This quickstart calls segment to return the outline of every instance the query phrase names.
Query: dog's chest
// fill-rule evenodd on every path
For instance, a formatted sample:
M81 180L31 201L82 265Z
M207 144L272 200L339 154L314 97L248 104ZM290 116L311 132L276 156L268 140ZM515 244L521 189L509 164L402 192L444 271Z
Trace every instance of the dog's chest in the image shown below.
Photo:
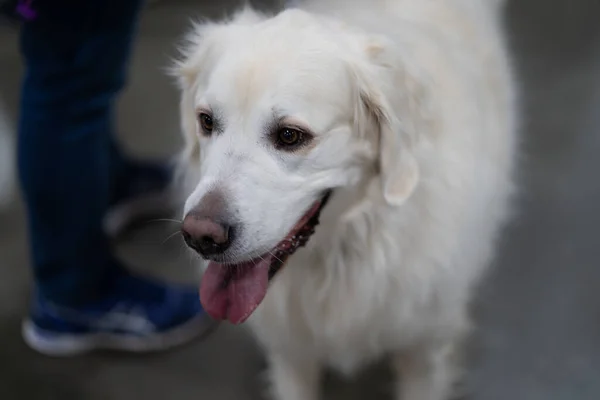
M371 362L389 352L403 346L412 333L407 330L398 331L398 325L412 326L408 323L403 324L402 311L394 304L401 304L400 293L392 291L389 282L379 282L375 276L369 281L355 277L337 277L319 273L320 269L296 265L288 265L285 272L273 283L265 300L252 320L253 328L259 339L268 349L297 352L304 355L311 354L322 362L345 373L350 373L365 364Z

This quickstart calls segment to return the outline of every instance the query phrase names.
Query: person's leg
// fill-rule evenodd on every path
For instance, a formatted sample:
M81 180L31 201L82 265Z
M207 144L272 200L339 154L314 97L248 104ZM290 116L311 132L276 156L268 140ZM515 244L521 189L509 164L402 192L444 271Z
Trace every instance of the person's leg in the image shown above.
M125 82L126 68L140 0L41 0L36 3L40 19L23 25L21 47L26 69L24 78L19 126L18 163L20 180L27 208L36 294L31 319L26 322L24 333L27 342L41 352L62 355L103 347L140 351L156 349L179 343L200 329L179 331L167 341L157 335L172 331L195 319L201 312L196 291L169 287L130 276L111 255L108 239L102 228L102 220L110 205L128 194L118 194L124 177L132 179L130 164L118 156L112 135L114 101Z
M79 304L93 300L104 294L107 286L112 283L111 258L108 241L102 230L101 222L110 202L111 186L111 134L114 99L124 84L126 67L139 1L102 0L81 2L62 0L39 2L41 16L38 21L24 24L21 36L21 46L25 67L19 126L18 161L20 179L27 207L35 279L41 294L63 304Z

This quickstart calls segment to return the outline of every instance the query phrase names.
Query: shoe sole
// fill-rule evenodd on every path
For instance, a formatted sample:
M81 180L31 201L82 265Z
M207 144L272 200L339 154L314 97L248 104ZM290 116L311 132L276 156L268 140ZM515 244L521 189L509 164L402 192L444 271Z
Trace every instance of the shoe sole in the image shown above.
M22 335L25 342L30 348L44 355L54 357L71 357L98 351L114 351L134 353L148 353L164 351L190 342L195 339L201 340L207 337L216 330L218 324L206 317L196 318L167 332L144 337L127 337L121 334L102 333L81 335L55 334L41 330L29 319L24 321L22 327Z

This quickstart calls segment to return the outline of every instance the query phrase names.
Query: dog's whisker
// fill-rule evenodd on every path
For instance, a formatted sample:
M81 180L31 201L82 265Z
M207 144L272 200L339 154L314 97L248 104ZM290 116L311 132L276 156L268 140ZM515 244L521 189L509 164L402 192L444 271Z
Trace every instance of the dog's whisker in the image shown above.
M260 258L261 261L266 262L266 260L261 256L263 255L258 255L257 258ZM255 266L259 263L257 262L253 265Z
M162 222L177 223L179 224L183 222L182 220L172 219L166 218L162 218L160 219L152 219L147 221L147 223Z
M275 255L270 249L268 252L268 253L278 261L282 263L283 263L283 260L282 260Z
M176 236L176 235L182 233L178 230L175 232L174 232L167 237L161 244L162 245L163 245L169 240Z
M187 251L187 257L188 261L191 266L194 266L197 262L198 257L195 254L195 253ZM184 252L185 250L185 246L183 246Z

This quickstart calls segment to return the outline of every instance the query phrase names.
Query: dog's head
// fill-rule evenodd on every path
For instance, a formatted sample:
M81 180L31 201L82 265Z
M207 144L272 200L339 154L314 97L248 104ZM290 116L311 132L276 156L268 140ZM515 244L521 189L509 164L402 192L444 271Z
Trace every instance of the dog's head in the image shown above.
M246 8L231 20L220 24L203 24L194 27L176 71L182 88L181 116L186 140L183 162L192 183L185 207L182 231L187 244L210 261L202 283L201 297L206 310L215 317L238 323L244 321L263 299L270 279L297 248L305 244L318 222L319 214L331 192L373 176L381 182L381 198L390 206L398 206L409 197L418 182L419 169L411 148L417 136L413 115L423 98L413 77L402 67L401 53L389 51L386 42L350 30L337 23L298 10L288 10L271 19Z

